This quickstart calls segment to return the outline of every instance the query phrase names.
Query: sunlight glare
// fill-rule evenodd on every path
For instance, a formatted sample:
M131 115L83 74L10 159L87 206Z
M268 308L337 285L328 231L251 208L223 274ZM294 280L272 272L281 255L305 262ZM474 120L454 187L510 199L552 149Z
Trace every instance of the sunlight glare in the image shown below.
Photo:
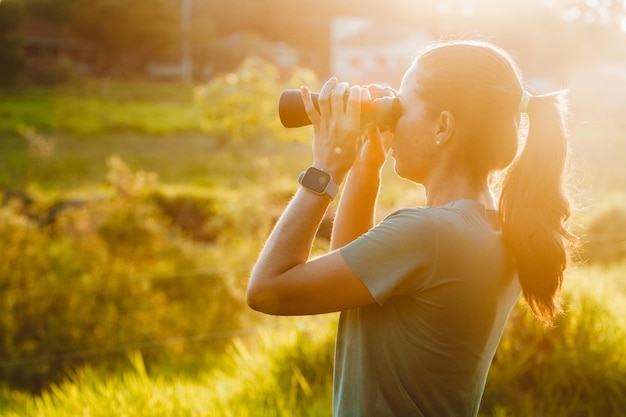
M580 9L579 8L574 6L575 7L570 7L564 14L563 16L566 21L571 22L575 21L580 18L582 14Z
M622 31L622 32L626 33L626 17L622 17L620 27Z
M447 2L443 2L439 1L441 2L437 2L436 7L436 11L441 14L446 14L450 13L451 9L449 4Z

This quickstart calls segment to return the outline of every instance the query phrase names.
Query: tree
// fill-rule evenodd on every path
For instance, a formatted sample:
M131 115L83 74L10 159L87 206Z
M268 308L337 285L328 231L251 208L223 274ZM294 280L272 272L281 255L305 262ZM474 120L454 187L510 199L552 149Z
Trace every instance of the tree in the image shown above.
M18 0L5 0L0 2L0 84L5 85L9 85L17 78L23 67L23 61L21 55L21 39L15 34L15 30L21 21L23 14L23 10Z
M77 0L24 0L25 8L28 15L46 21L62 26L66 25L73 8Z
M146 63L152 59L170 60L177 59L180 55L181 26L180 21L180 0L91 0L87 2L77 2L70 17L70 25L79 34L84 37L98 42L108 51L109 55L118 67L118 72L141 70Z

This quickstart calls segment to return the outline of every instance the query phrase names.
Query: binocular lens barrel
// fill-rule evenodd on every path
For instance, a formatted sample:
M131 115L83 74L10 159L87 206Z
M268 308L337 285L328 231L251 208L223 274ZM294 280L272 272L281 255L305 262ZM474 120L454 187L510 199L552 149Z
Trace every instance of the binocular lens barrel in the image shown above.
M361 123L363 127L370 122L377 124L382 129L389 129L393 130L397 121L401 114L401 106L398 98L394 97L383 97L372 100L372 102L364 103L361 108ZM305 109L300 90L296 89L290 89L282 92L279 101L279 114L282 125L288 128L295 128L305 126L311 124ZM312 93L313 104L319 111L318 101L319 93Z

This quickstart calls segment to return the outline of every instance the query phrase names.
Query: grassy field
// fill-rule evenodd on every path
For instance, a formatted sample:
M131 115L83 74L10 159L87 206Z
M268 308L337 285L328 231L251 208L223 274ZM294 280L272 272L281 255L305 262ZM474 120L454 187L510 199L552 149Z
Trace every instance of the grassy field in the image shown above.
M38 393L0 382L0 414L4 416L327 416L330 412L332 357L336 315L295 318L266 318L250 312L242 302L246 276L268 230L295 189L298 172L311 163L309 145L265 140L227 141L214 139L200 130L191 87L168 84L123 84L100 81L47 89L3 92L0 108L0 188L35 200L31 211L0 198L0 226L4 264L0 271L4 344L8 345L10 331L22 330L23 343L10 359L0 359L2 375L45 375L46 361L19 361L25 358L59 360L59 353L89 353L74 366L67 356L51 384ZM568 311L549 332L531 318L523 303L515 310L497 354L486 389L480 416L626 416L626 310L626 264L618 259L610 263L581 265L571 270L564 285ZM609 123L576 123L573 133L581 205L587 208L575 216L583 232L605 197L619 195L626 181L622 158L626 151L619 126ZM398 206L423 203L423 190L394 177L390 164L385 170L380 215ZM52 226L36 227L31 219L67 200L82 204L63 212ZM58 296L46 290L62 285L80 288L82 292ZM45 291L28 301L30 290L42 284ZM55 342L62 347L50 352L44 345ZM327 242L320 237L315 250L323 250ZM36 324L46 322L48 334ZM28 336L40 332L39 339Z
M88 367L75 370L68 379L44 392L40 397L3 389L0 407L6 417L27 416L66 417L79 415L94 416L124 415L141 416L328 416L330 408L332 352L335 316L293 319L276 319L273 324L249 337L234 339L216 365L201 367L192 373L160 368L147 370L139 352L129 352L127 369L113 374ZM544 416L557 417L588 416L622 416L626 411L626 401L623 395L626 385L626 329L624 303L626 288L622 279L626 263L608 268L580 268L570 275L566 287L569 312L552 331L543 331L522 306L518 307L506 332L490 374L480 416Z
M193 86L183 84L154 83L144 82L124 83L104 80L82 80L69 84L47 87L25 87L18 90L0 90L0 131L9 132L14 131L22 124L45 133L53 133L64 132L83 137L115 132L135 132L156 135L199 131L199 114L194 104Z

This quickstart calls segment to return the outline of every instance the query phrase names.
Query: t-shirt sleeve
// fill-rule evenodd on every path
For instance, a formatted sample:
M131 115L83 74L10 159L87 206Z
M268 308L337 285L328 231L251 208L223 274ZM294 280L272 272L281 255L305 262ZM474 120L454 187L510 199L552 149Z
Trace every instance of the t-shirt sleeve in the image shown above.
M394 213L359 238L340 249L340 253L348 265L363 282L377 302L382 305L389 297L396 295L405 295L415 293L426 288L433 274L434 265L439 249L438 237L433 223L428 214L426 209L406 209Z

